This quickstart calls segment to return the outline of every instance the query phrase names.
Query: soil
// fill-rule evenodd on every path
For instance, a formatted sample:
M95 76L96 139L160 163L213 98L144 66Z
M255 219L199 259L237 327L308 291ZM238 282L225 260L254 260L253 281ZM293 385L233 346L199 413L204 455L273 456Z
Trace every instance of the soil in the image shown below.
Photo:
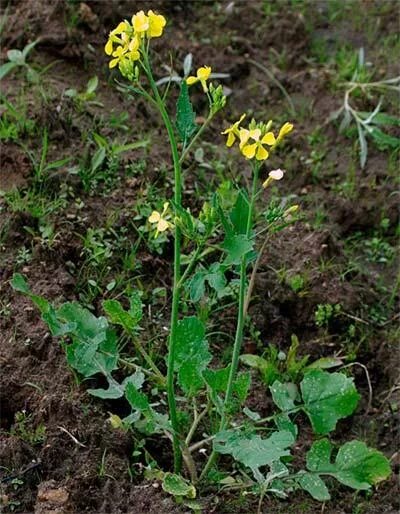
M325 41L328 57L342 37L355 51L362 45L381 76L400 74L394 62L381 53L375 42L397 32L399 16L397 3L382 0L350 2L358 7L360 18L332 17L326 2L215 2L95 0L86 3L38 0L15 0L2 10L7 19L2 35L2 58L10 48L20 48L39 38L31 59L42 67L48 66L45 98L27 84L22 73L9 74L3 82L3 95L15 102L22 86L28 115L39 126L46 126L49 134L49 161L72 155L85 155L84 133L101 125L103 117L127 112L127 124L134 124L134 138L148 134L153 143L150 148L125 153L114 183L87 192L66 165L49 174L49 199L65 199L60 208L46 215L57 235L51 245L44 245L39 236L40 218L27 209L13 209L0 195L0 396L1 404L0 460L1 502L4 512L47 514L88 513L173 514L191 511L163 492L159 482L144 478L143 464L132 455L135 446L130 435L110 428L108 414L124 408L88 396L86 382L80 382L66 365L64 349L51 335L30 301L10 289L9 281L16 270L27 276L33 291L56 303L79 299L89 277L77 272L87 264L82 241L88 227L99 228L109 225L125 234L124 251L138 242L130 222L137 200L145 196L150 184L164 182L166 196L170 192L168 151L155 143L164 140L158 118L140 101L131 101L114 89L103 48L108 33L121 19L140 9L150 7L165 14L170 23L162 40L155 40L156 67L163 75L167 48L179 64L190 51L198 65L211 63L214 70L231 75L226 85L231 91L226 109L205 135L205 154L220 151L213 146L222 126L246 110L258 118L280 116L289 109L276 80L287 90L296 110L296 131L281 154L271 158L271 167L284 167L289 171L279 194L296 196L304 215L298 223L271 238L260 264L250 313L257 336L246 334L245 351L260 354L270 343L287 352L292 333L300 339L300 353L314 359L330 355L345 356L354 351L356 363L351 370L363 399L355 416L340 423L333 439L337 443L356 436L382 451L392 461L393 475L371 495L352 492L336 484L331 502L323 506L299 492L288 500L265 499L264 513L358 513L385 514L398 512L400 506L397 485L399 471L397 410L400 404L395 310L381 324L361 323L357 342L346 339L350 325L379 302L382 288L394 288L397 265L394 259L386 264L367 261L360 245L349 258L349 241L359 233L370 239L380 228L383 217L389 221L385 238L396 247L397 200L394 182L388 175L391 156L371 146L366 168L360 170L353 143L326 120L340 105L342 94L331 87L332 70L311 58L314 38ZM1 146L0 191L27 190L34 174L33 164L20 144L9 142ZM256 511L258 498L230 492L201 491L200 500L204 514L245 514ZM154 287L169 286L172 249L168 243L159 255L151 254L145 245L139 245L136 258L141 264L139 280ZM100 80L96 98L104 107L91 105L79 112L63 93L67 88L84 89L88 80L96 74ZM317 178L312 173L310 135L319 127L327 141L323 167ZM341 315L324 328L316 326L314 313L318 304L339 304L353 319ZM255 386L248 407L268 416L268 394L254 373ZM150 440L148 446L165 469L172 465L170 443ZM355 166L356 190L351 198L338 192L338 184L345 181L351 167ZM102 292L115 276L122 259L114 256L103 275ZM192 201L191 189L197 188L192 166L186 171L187 203ZM220 153L232 176L241 172L231 155ZM25 143L31 148L41 149L41 135L24 134ZM98 314L105 293L98 293L86 300ZM311 436L305 422L298 450L309 448ZM298 275L306 278L301 291L294 290L289 281ZM162 301L156 306L160 311L160 323L168 323L168 309ZM123 167L138 165L145 162L142 172L126 176ZM26 416L25 433L16 419L21 412ZM101 131L104 137L115 137L109 125ZM227 342L217 340L214 345L223 353ZM271 80L259 65L267 66L276 79ZM350 265L361 260L364 269ZM366 26L373 29L374 38L369 37ZM195 98L200 113L202 98ZM369 405L369 379L373 394ZM233 329L227 313L227 329ZM392 305L399 299L395 289ZM322 211L323 223L316 222ZM30 256L22 259L24 248Z

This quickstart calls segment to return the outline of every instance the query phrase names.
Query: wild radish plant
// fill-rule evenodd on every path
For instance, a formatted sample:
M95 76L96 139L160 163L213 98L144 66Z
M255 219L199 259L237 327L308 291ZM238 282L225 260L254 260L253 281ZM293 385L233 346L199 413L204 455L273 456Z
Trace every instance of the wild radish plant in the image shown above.
M331 498L323 477L332 476L351 488L366 490L390 475L389 463L382 454L359 441L352 441L341 446L332 459L333 446L326 436L334 430L339 420L353 413L360 398L352 379L342 372L331 373L325 370L343 364L337 359L320 359L312 363L296 357L298 341L294 338L284 365L278 364L282 357L278 352L273 359L259 358L256 364L268 384L276 409L266 418L244 406L252 385L249 371L238 371L246 320L260 254L268 242L266 235L277 233L293 222L298 206L272 201L262 215L256 215L256 203L261 194L285 176L284 170L266 170L268 158L294 129L288 121L275 131L272 123L251 120L245 125L246 114L223 130L227 147L237 149L239 158L247 162L251 177L251 188L221 186L195 215L183 202L184 183L182 167L203 132L227 102L222 87L211 82L211 66L202 66L184 81L158 84L152 67L151 40L162 36L166 25L165 17L150 10L146 15L142 10L112 30L104 50L110 57L109 68L117 68L128 83L119 87L143 97L160 115L168 138L174 173L174 193L159 212L154 210L147 220L155 236L170 234L174 241L174 255L169 334L166 343L165 359L152 353L139 328L144 313L140 291L128 291L126 307L117 299L104 300L103 307L106 317L97 317L76 302L68 302L57 308L44 299L33 294L22 275L15 275L12 282L14 288L30 297L40 310L53 335L62 338L69 365L85 378L103 374L108 382L108 389L89 389L89 394L106 399L125 397L132 410L123 420L115 414L109 419L113 427L148 435L158 433L172 442L174 473L153 470L153 475L162 479L163 489L183 501L189 501L196 496L195 484L207 481L235 489L248 489L259 496L260 509L266 493L284 497L296 489L305 490L322 502ZM230 363L222 368L211 352L207 322L215 312L221 313L227 292L237 298L237 318ZM306 454L306 470L293 469L290 454L300 431L295 418L301 411L307 416L317 439ZM198 86L207 99L208 111L200 127L188 92ZM134 360L121 356L117 327L128 336L135 349ZM217 456L230 455L242 468L241 475L233 469L219 469ZM112 375L120 367L132 368L134 372L119 383ZM175 87L179 87L175 117L169 111L169 97ZM277 370L274 377L265 369L272 363ZM262 234L264 243L257 252L257 236ZM243 362L253 365L248 355ZM167 396L167 409L163 398L164 390Z

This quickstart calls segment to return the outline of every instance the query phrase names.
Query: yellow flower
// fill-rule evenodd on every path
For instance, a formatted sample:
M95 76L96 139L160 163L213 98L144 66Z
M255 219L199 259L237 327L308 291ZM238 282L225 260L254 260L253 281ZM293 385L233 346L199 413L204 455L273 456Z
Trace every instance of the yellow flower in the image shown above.
M242 115L239 120L223 131L221 134L225 135L227 134L228 136L226 144L227 147L231 147L234 143L236 139L236 138L240 138L240 130L239 126L240 124L246 116L246 114L242 114Z
M149 24L149 28L147 31L147 35L149 38L156 37L160 37L166 24L166 20L164 16L156 14L151 10L149 10L148 13Z
M206 81L209 79L211 72L211 67L205 66L199 68L196 73L196 76L189 76L186 80L186 81L189 86L194 84L198 82L200 82L203 88L203 90L206 94L208 91L208 89Z
M240 132L240 148L242 153L247 159L251 159L255 156L257 160L265 160L269 157L269 152L265 149L263 145L273 146L276 142L275 136L272 132L268 132L261 138L261 130L257 128L252 130L242 129ZM253 139L254 143L249 144L249 139Z
M165 217L169 206L169 202L165 202L163 206L163 210L160 214L158 211L153 211L148 220L151 224L156 224L156 232L155 237L157 237L160 232L163 232L167 230L172 226L170 222L169 223Z
M148 31L150 25L149 18L150 17L146 16L143 10L142 10L133 15L132 20L132 25L135 32L141 36L145 35L146 31Z
M269 172L268 177L264 182L263 184L263 188L267 188L271 183L273 181L277 181L282 179L284 175L284 170L278 169Z
M282 138L293 130L293 124L286 122L281 128L279 132L279 134L277 139L279 142Z
M113 47L113 43L117 43L123 46L124 42L123 37L126 41L126 39L130 37L125 32L129 30L130 26L127 22L120 22L118 26L113 30L109 33L109 38L105 46L105 53L108 55L112 55L113 51L114 51ZM117 37L119 33L120 37Z

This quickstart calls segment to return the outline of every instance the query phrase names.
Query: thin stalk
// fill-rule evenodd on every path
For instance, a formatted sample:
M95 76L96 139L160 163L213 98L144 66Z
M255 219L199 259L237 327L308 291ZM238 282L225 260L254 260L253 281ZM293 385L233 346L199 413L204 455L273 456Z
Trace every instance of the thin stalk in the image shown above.
M190 150L203 132L210 122L212 118L211 112L203 124L197 132L189 144L185 149L182 154L180 158L180 162L182 163Z
M236 331L230 370L221 418L219 430L225 430L227 421L226 416L227 408L231 400L233 392L234 381L237 371L242 343L245 320L246 286L246 273L247 265L245 254L242 258L240 266L240 279L239 298L238 315ZM257 191L257 187L260 165L257 161L253 170L253 182L247 221L246 232L246 236L250 237L255 200ZM200 479L204 477L216 459L216 452L213 450L201 474Z
M173 432L174 469L176 473L180 472L182 465L182 454L179 439L179 430L174 385L174 373L176 346L176 334L178 321L180 288L179 286L181 270L180 256L181 254L181 230L175 223L174 246L174 262L173 293L171 311L170 333L168 349L167 370L167 393L169 410ZM181 167L177 144L172 124L152 74L151 67L148 59L147 52L144 52L144 69L146 73L158 107L167 131L173 160L174 170L174 198L175 204L180 208L182 204L182 186Z

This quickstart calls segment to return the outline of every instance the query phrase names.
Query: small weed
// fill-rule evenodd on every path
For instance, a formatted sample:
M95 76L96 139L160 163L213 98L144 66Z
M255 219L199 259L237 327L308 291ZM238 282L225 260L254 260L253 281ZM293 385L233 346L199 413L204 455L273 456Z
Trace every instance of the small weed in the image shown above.
M11 430L11 434L18 437L28 443L32 445L37 445L43 443L45 437L46 427L41 423L35 427L32 426L32 414L27 414L26 411L20 411L15 414L15 418L14 423Z

